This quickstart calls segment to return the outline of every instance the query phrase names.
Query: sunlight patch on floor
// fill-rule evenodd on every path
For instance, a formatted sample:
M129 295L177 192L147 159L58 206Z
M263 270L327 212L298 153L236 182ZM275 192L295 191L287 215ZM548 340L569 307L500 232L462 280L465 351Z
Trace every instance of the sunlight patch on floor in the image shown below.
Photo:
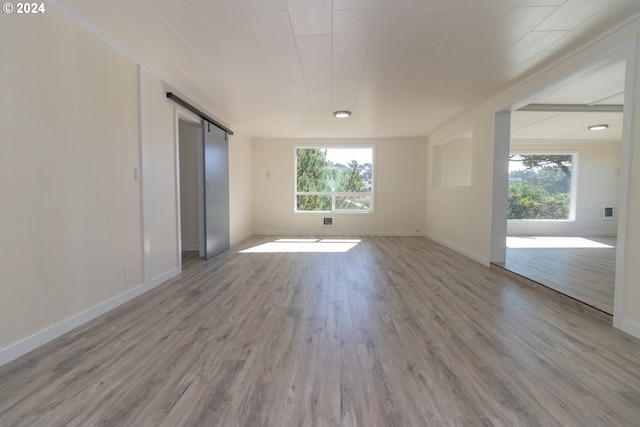
M335 253L344 253L356 246L362 240L358 239L279 239L272 242L265 243L251 248L240 251L240 253L300 253L304 252Z
M615 248L613 246L586 238L580 237L543 236L530 236L522 237L508 236L506 246L513 249L518 248Z

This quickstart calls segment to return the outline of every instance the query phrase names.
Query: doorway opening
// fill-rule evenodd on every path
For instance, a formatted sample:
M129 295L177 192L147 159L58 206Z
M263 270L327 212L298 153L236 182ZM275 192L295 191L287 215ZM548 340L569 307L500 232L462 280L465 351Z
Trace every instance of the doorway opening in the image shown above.
M625 217L625 183L620 172L624 162L625 145L630 143L623 127L625 82L627 52L623 50L605 57L538 94L519 103L508 111L496 114L496 145L491 262L607 313L614 314L615 308L616 274L622 271L622 260L615 256L619 250L617 236L623 233L624 221L618 222L618 217ZM599 131L588 130L594 124L609 125Z

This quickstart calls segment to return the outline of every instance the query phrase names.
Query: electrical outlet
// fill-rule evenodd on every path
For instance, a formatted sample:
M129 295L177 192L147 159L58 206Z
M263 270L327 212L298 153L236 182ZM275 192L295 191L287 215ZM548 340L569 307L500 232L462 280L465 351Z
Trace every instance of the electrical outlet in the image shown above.
M128 281L132 280L133 272L133 266L128 265L130 266L124 266L124 277L125 281Z

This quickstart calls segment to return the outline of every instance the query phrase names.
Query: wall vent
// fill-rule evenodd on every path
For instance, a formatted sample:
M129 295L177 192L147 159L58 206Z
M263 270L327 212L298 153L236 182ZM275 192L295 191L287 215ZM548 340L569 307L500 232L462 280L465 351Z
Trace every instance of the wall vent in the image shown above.
M605 220L612 220L613 218L613 207L608 206L604 206L602 212L602 219Z
M334 218L332 217L324 217L323 220L323 226L333 226L334 224Z

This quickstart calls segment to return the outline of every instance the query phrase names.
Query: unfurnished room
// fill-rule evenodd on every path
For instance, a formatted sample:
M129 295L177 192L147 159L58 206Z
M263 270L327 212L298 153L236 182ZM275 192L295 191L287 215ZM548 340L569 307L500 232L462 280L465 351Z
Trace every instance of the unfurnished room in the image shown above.
M640 407L640 105L640 0L52 0L32 3L4 2L0 21L0 269L0 426L638 426Z

